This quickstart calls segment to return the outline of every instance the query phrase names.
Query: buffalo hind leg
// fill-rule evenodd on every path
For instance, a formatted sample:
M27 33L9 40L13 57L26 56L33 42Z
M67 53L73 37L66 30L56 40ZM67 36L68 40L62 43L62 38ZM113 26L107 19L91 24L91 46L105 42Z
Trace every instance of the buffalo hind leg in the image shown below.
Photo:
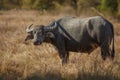
M110 57L110 49L108 44L103 44L101 47L101 55L103 60L106 60L107 57Z

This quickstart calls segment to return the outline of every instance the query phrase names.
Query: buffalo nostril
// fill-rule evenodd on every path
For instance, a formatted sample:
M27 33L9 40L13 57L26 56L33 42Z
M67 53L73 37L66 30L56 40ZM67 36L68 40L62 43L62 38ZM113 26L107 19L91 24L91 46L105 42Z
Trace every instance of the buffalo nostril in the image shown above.
M26 39L23 41L27 41L27 37Z

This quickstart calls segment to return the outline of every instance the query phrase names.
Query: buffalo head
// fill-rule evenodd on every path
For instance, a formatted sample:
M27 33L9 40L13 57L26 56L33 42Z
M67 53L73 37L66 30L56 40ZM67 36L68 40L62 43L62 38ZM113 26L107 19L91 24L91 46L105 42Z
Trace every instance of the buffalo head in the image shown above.
M28 34L26 38L25 37L25 41L32 40L33 38L33 44L35 45L39 45L43 42L44 42L46 37L53 37L53 35L51 31L52 31L57 27L57 23L55 22L54 22L48 26L41 25L37 25L33 27L35 28L31 28L33 24L30 25L26 30L26 31Z

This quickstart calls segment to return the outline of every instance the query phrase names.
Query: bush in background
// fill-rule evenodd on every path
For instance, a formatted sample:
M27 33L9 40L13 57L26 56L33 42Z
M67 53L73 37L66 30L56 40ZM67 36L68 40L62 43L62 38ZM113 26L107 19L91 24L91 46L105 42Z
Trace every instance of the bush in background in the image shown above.
M14 9L26 9L30 10L31 9L40 10L44 11L42 10L49 10L51 11L56 10L61 11L61 10L63 11L67 10L65 8L67 7L65 6L68 6L74 10L77 14L83 11L91 11L91 7L92 7L101 12L104 14L113 14L119 16L120 14L120 0L51 0L53 1L49 0L0 0L0 9L5 10L12 9L16 8ZM65 9L63 10L61 9Z
M100 3L100 5L98 5L98 9L102 11L103 12L107 13L108 14L114 14L118 12L118 4L117 0L101 0Z

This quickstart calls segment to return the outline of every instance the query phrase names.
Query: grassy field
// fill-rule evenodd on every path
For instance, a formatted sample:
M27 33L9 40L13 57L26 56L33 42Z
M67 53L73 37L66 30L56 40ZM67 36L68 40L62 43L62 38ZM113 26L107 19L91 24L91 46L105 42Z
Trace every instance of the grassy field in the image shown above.
M113 62L108 60L104 61L102 61L100 54L100 50L99 48L94 51L90 55L81 53L75 53L71 52L70 55L70 59L69 63L64 66L61 65L61 61L58 55L58 53L56 49L55 51L55 47L50 44L44 43L40 46L34 46L30 40L28 43L29 44L25 44L24 40L26 36L26 32L25 31L26 27L33 23L34 24L42 24L46 25L53 21L62 17L67 16L67 14L54 14L54 15L47 13L41 15L41 13L37 11L0 11L0 80L120 80L120 24L116 20L109 17L105 17L114 24L115 34L115 48L116 52L114 61ZM77 17L88 17L88 15L80 16ZM75 16L75 15L70 14L70 15ZM94 15L89 15L92 16Z

